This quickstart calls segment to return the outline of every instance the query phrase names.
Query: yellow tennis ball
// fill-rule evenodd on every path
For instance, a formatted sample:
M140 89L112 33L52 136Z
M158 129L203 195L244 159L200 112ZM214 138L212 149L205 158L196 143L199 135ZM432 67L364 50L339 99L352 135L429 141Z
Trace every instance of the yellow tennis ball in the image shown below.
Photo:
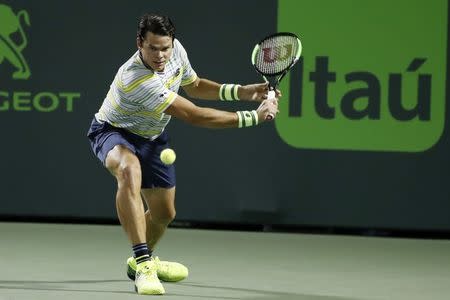
M173 164L176 158L176 154L175 154L174 150L170 149L171 148L166 148L161 152L160 157L161 160L164 164L169 165Z

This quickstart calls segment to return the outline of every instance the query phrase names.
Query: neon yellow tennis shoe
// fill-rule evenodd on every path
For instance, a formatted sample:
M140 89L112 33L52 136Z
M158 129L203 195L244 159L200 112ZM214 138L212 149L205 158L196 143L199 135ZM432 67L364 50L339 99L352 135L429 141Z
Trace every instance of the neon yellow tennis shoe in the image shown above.
M158 257L152 257L151 262L155 264L157 269L157 276L160 280L168 282L175 282L180 281L188 277L188 268L181 264L176 262L160 261ZM127 260L127 275L131 280L135 280L136 268L136 261L134 257L129 257Z
M155 262L151 261L146 261L139 264L136 271L135 276L135 289L138 294L143 295L161 295L165 293L165 290L157 276L157 266Z

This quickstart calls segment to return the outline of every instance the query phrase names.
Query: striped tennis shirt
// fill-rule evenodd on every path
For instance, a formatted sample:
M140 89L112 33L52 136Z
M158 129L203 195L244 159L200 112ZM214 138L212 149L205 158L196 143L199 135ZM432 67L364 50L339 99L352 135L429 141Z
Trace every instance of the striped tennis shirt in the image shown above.
M155 72L145 66L139 55L139 50L124 64L120 67L99 110L95 115L96 119L101 122L107 122L113 126L123 128L133 133L152 140L156 139L163 131L170 120L170 116L163 112L169 107L176 97L180 86L188 85L195 81L197 77L196 73L192 68L188 59L186 51L179 41L175 38L173 51L170 58L166 63L164 72Z

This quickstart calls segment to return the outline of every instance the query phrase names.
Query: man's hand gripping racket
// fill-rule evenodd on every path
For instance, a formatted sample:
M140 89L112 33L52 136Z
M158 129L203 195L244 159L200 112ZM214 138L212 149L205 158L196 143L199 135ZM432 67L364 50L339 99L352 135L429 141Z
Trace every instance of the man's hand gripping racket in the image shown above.
M281 80L299 59L302 51L302 45L299 39L295 34L286 32L272 34L260 41L254 48L251 59L256 71L261 74L265 81L269 83L269 90L267 96L267 100L272 101L270 100L276 101L276 94L275 92ZM266 118L268 120L272 120L276 114L269 113Z

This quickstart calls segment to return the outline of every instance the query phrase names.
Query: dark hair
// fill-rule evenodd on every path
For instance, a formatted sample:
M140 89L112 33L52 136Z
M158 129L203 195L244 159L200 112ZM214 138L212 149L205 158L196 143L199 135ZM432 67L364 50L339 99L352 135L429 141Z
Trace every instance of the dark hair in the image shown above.
M140 19L138 25L137 33L137 37L142 41L143 41L147 32L151 32L158 35L167 36L171 36L173 40L175 37L175 28L172 22L169 17L153 14L144 14Z

